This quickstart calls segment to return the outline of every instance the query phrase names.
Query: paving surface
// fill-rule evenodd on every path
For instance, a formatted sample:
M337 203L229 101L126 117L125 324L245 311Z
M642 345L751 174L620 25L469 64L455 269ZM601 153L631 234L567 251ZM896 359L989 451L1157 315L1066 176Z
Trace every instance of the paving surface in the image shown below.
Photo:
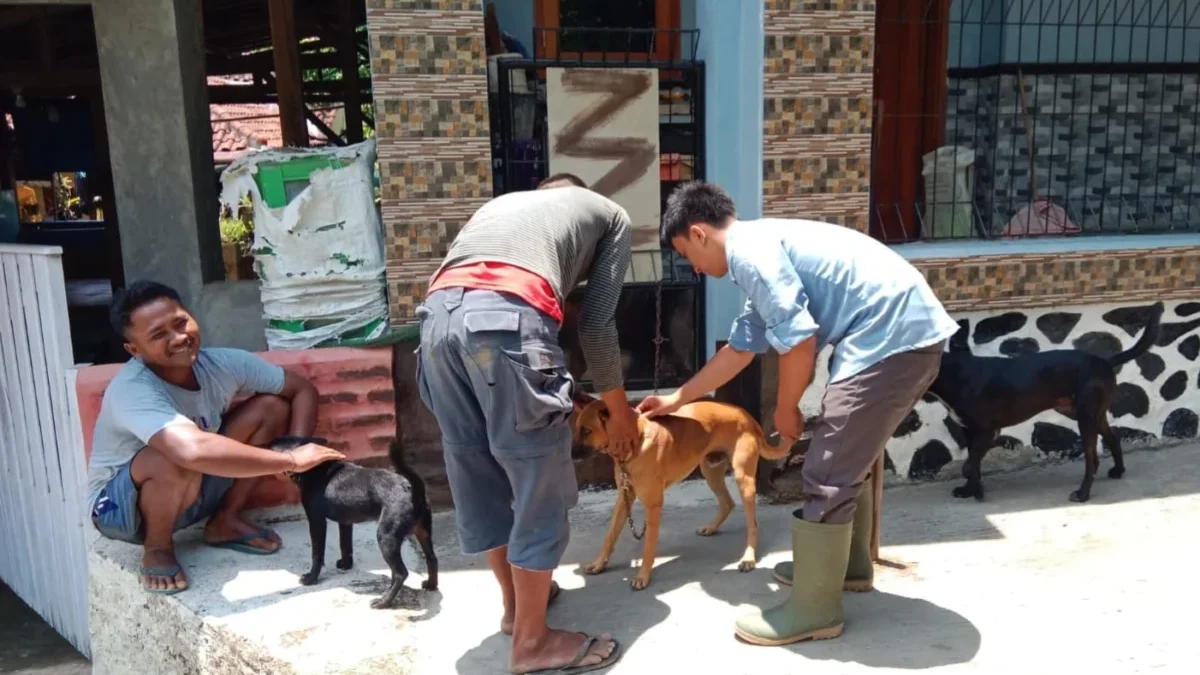
M1081 479L1082 464L1070 463L987 477L988 502L952 500L948 483L893 488L884 495L883 555L894 567L880 569L876 593L846 596L847 629L839 640L780 648L755 648L735 642L730 624L751 606L775 603L785 597L767 570L788 555L790 506L760 506L760 569L742 575L734 566L744 544L743 512L736 510L718 536L704 539L692 534L716 508L703 482L681 485L668 492L658 561L650 588L637 593L629 589L630 566L641 548L625 533L605 575L586 577L576 570L593 557L607 524L613 494L586 494L573 514L574 536L556 580L566 589L549 614L554 625L577 630L614 633L626 654L609 674L683 673L840 675L934 669L940 673L1194 673L1200 654L1193 615L1200 596L1191 566L1200 552L1200 444L1129 454L1125 480L1098 478L1090 504L1070 504L1066 498ZM407 610L375 612L367 604L384 586L384 570L369 527L356 528L357 569L345 573L329 567L318 587L297 585L309 557L306 526L296 519L276 523L287 545L279 556L256 558L189 545L181 555L193 578L193 589L177 597L183 608L205 614L204 624L235 635L297 673L396 673L486 675L506 673L508 639L499 634L500 596L482 560L459 555L449 515L441 515L434 526L442 568L440 592L419 591L420 569L408 579ZM136 549L114 545L98 551L123 569L136 564ZM327 560L336 560L336 535L330 533Z
M91 672L90 664L64 639L60 636L4 584L0 581L0 673L12 675L86 675Z

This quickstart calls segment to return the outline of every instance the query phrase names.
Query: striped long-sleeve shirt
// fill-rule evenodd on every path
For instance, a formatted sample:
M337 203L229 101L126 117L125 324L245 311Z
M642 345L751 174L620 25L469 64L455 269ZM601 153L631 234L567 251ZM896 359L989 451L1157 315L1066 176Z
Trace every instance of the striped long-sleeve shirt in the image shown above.
M509 193L491 200L476 212L454 240L438 273L447 268L476 262L495 262L509 264L537 274L549 282L561 307L576 284L586 281L578 328L580 345L596 390L604 393L623 385L615 313L631 256L631 223L627 212L615 202L587 189L572 186L550 189Z

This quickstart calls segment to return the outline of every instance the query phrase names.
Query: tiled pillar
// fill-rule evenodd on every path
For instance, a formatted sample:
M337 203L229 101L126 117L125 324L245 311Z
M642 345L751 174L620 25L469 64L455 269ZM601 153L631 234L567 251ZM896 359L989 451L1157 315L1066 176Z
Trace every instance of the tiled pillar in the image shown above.
M875 0L765 0L763 183L763 216L821 220L867 230L872 108L872 71Z
M396 324L412 321L430 275L435 271L463 222L492 195L491 158L487 98L487 73L482 0L366 0L381 188L382 217L387 239L387 274L391 321Z

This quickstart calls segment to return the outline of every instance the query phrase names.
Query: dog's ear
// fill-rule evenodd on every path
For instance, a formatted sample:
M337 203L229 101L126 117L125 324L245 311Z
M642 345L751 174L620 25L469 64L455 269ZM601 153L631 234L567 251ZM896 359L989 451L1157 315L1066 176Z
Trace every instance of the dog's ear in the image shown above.
M576 385L573 397L574 409L576 413L580 413L585 407L597 399L588 394L580 387Z
M610 418L610 412L607 407L608 406L603 406L599 411L599 418L602 424L606 424Z

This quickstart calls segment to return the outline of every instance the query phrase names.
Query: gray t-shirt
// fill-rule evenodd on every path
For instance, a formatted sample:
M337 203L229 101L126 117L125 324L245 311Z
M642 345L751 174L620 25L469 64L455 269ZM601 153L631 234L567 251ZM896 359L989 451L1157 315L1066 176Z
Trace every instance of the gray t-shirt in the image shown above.
M89 510L103 487L161 430L175 424L191 424L210 432L219 432L225 414L236 397L260 393L279 394L284 387L284 370L247 351L221 348L201 348L194 369L200 388L195 391L180 388L162 380L137 359L126 363L109 384L104 394L101 408L94 430L92 451L88 472Z

